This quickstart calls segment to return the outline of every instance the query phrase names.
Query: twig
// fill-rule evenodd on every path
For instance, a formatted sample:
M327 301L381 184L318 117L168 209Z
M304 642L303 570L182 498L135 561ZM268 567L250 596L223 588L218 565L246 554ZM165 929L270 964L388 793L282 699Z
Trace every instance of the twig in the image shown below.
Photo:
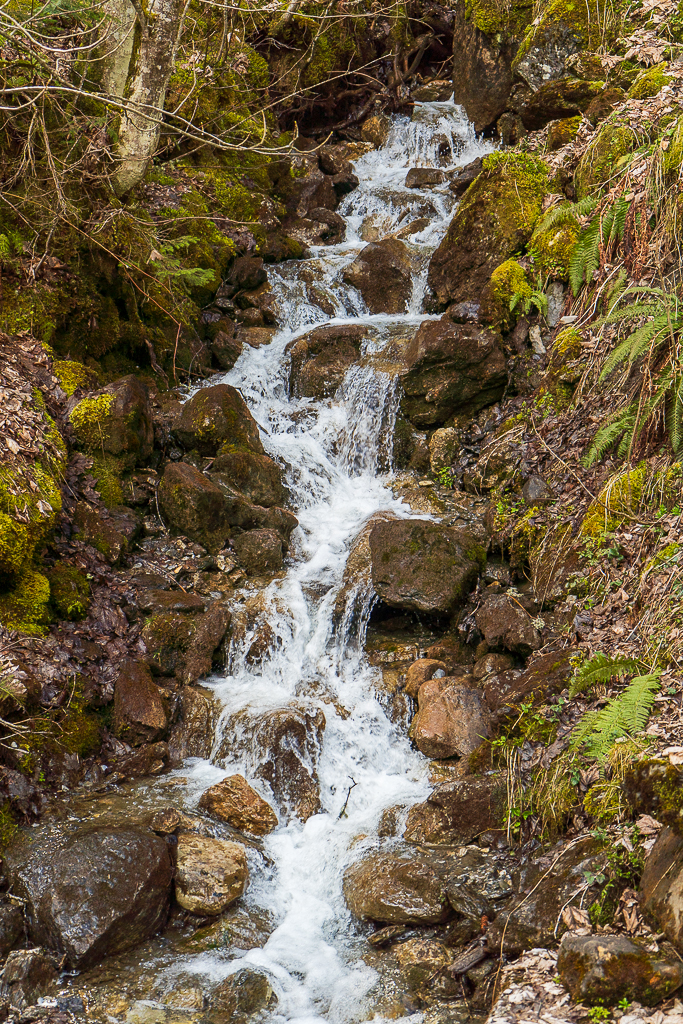
M342 808L338 816L337 820L341 820L342 818L346 816L346 810L349 800L352 789L356 787L357 783L353 778L349 776L352 784L348 788L346 798Z

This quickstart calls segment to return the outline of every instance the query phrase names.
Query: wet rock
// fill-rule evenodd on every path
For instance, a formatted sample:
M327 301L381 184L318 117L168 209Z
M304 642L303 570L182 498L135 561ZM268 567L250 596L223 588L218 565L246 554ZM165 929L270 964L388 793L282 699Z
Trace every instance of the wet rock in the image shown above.
M379 148L384 145L387 140L391 127L391 122L390 118L383 114L376 114L366 119L361 128L361 137L363 141L371 143L375 148Z
M229 385L220 384L198 390L182 407L181 412L173 430L173 434L182 447L189 451L196 450L202 455L215 456L222 445L226 444L237 448L264 454L257 425L238 390Z
M372 515L353 542L345 565L342 583L335 602L334 617L336 625L342 623L345 617L350 624L355 615L357 603L361 603L372 594L372 559L370 547L370 534L377 523L396 519L394 512L379 512Z
M449 176L450 180L449 190L458 198L462 196L483 170L483 161L480 156L473 161L466 165L451 172Z
M220 820L228 823L235 829L259 836L267 835L278 825L277 816L270 806L246 781L241 775L232 775L206 790L200 798L199 807Z
M508 18L497 11L491 15L487 9L484 18L492 24L486 24L487 32L477 25L478 17L464 4L458 4L455 8L455 17L453 29L453 94L455 103L463 105L477 133L493 125L505 109L513 81L512 64L520 37L514 32L522 26L510 26Z
M450 998L460 996L462 989L460 978L450 977L446 970L453 958L453 952L442 943L435 940L416 937L397 945L394 950L394 955L401 968L402 975L409 989L423 1001L432 1002L440 998Z
M137 600L137 605L139 609L147 614L161 614L169 612L177 612L189 614L204 610L204 602L199 595L181 591L172 591L152 589L139 592Z
M169 760L169 751L168 746L164 741L146 744L131 753L114 759L111 765L112 772L107 775L107 780L113 782L134 779L158 774L167 767Z
M169 733L168 746L171 760L174 765L180 765L188 757L208 758L213 744L213 736L220 712L220 705L212 691L192 686L185 686L181 694L178 720Z
M246 451L224 450L219 453L211 467L213 480L215 474L220 474L222 479L238 490L250 502L260 507L283 506L287 497L287 492L282 483L282 472L280 466L271 458L262 454Z
M485 559L484 548L466 531L444 526L425 520L388 520L374 525L369 538L372 563L372 582L378 596L389 606L435 614L447 613L463 602L476 579Z
M416 218L394 233L394 235L397 239L402 240L409 238L413 235L423 231L423 230L429 226L430 222L428 218Z
M267 282L267 273L264 267L262 258L256 257L238 257L233 263L227 278L227 285L233 289L233 294L238 291L256 289L261 285Z
M318 159L316 153L294 152L289 156L273 161L267 172L274 178L277 190L284 202L288 216L284 223L288 233L297 220L307 217L310 211L319 208L334 210L339 202L331 176L324 174L318 165Z
M101 390L72 403L69 418L77 446L92 452L104 452L121 459L123 465L130 469L148 459L152 452L154 440L153 416L148 387L134 375L129 375L114 382Z
M242 352L243 344L241 339L237 337L235 331L218 330L209 345L211 353L219 367L225 371L231 370Z
M419 689L423 683L431 679L437 674L444 676L446 675L446 664L438 659L428 659L419 659L410 666L406 674L405 685L405 690L413 699L417 699Z
M470 665L473 659L471 648L467 647L457 636L447 635L429 647L425 653L428 659L442 660L446 666L446 675L454 675L459 667Z
M214 661L225 661L219 651L231 620L230 611L219 601L212 603L203 615L194 616L172 613L154 616L143 628L142 639L146 648L146 660L153 672L160 675L174 675L181 683L191 683L211 673Z
M430 462L430 468L434 474L438 474L441 470L450 468L456 460L460 450L460 441L458 433L454 428L439 428L433 432L429 442Z
M211 1019L219 1024L239 1024L273 1004L277 1000L267 976L259 972L247 968L242 969L225 980L214 990L211 1000Z
M473 413L500 399L507 383L507 369L500 336L496 332L474 325L454 323L448 315L438 320L424 321L407 349L405 357L408 371L402 380L404 396L400 405L404 415L418 428L439 426L455 414Z
M544 704L550 696L561 693L567 685L573 670L567 652L549 652L539 656L521 673L509 669L483 679L483 691L488 706L499 720L507 714L517 714L516 708L522 703Z
M47 996L56 984L59 976L54 960L42 949L30 949L26 950L18 950L10 954L5 963L0 982L0 996L9 999L11 1005L20 1009L36 1004L39 998Z
M338 244L344 240L346 228L346 224L343 218L332 210L319 207L310 210L308 217L298 219L290 225L290 236L305 246L309 246L325 244ZM339 181L334 181L335 195L341 183L341 177ZM346 183L350 184L348 178Z
M584 936L568 933L562 937L557 964L559 978L575 1002L591 1006L615 1006L621 999L652 1007L673 993L683 982L683 966L679 959L662 957L652 953L642 944L623 935L595 935Z
M473 670L473 676L475 680L481 680L494 675L497 675L514 667L514 658L510 655L495 653L489 653L476 661Z
M663 828L646 860L640 884L640 907L646 918L657 926L679 951L683 950L683 837L669 828Z
M356 917L393 924L419 923L424 924L444 923L453 915L446 896L448 871L454 859L447 855L399 844L392 851L367 854L346 869L343 882L344 896L349 909Z
M159 687L153 682L149 667L143 662L128 658L124 660L119 672L115 686L114 696L113 729L117 737L135 746L159 739L166 730L168 722Z
M343 270L343 281L356 288L361 294L370 312L393 314L405 312L407 303L412 293L412 272L409 251L404 243L396 239L386 238L376 243L372 242L364 247L353 262Z
M297 396L321 399L332 397L340 386L349 367L359 359L361 344L367 333L367 327L361 324L320 327L290 343L287 349L291 358L290 393Z
M185 833L180 835L178 841L175 885L176 899L183 908L193 913L212 916L219 914L245 892L249 878L245 848L240 844L204 836Z
M447 180L447 176L445 172L439 169L433 168L411 168L407 173L405 181L405 187L422 189L441 184Z
M240 562L250 576L281 571L283 564L283 554L282 539L276 531L265 529L259 529L246 532L235 538L233 545Z
M453 92L453 86L451 81L447 79L435 80L417 86L411 89L411 95L412 99L418 102L443 102L449 100Z
M24 918L21 908L12 902L2 902L0 906L0 956L4 956L12 949L24 932Z
M493 595L488 597L481 608L475 614L476 623L490 648L503 647L512 652L526 656L541 646L541 638L530 616L519 603L507 595Z
M528 101L519 111L524 127L529 131L535 131L545 126L549 121L579 115L599 95L603 88L603 83L589 82L571 78L564 78L544 83L533 93Z
M500 913L488 927L488 946L494 956L516 957L526 950L552 945L565 928L560 914L566 906L590 905L585 892L586 872L598 873L604 865L606 854L593 839L585 839L565 847L558 857L558 850L550 851L545 858L531 863L523 869L519 892L510 908Z
M479 747L483 741L491 735L490 713L482 696L479 692L462 685L459 677L445 677L429 680L421 685L418 695L418 712L411 725L410 734L418 749L429 758L446 758L454 756L467 756Z
M543 199L548 190L547 169L543 162L526 154L506 153L485 157L482 172L470 186L455 213L444 238L432 256L428 273L428 286L433 294L435 307L443 309L449 304L464 301L482 302L493 270L526 244L541 213Z
M259 766L256 774L269 783L274 795L284 810L304 821L320 810L319 782L316 773L326 718L320 709L310 710L302 707L290 706L259 715L254 724L252 744L254 749L260 751Z
M5 853L5 866L13 893L26 901L26 912L31 938L64 956L70 968L82 968L96 963L104 957L125 951L156 932L166 922L173 869L166 842L143 827L79 827L66 823L31 831L31 836L22 836Z
M141 518L135 511L124 506L118 506L114 509L106 511L92 508L85 502L79 502L74 511L72 520L74 536L99 551L110 565L117 565L130 549L141 530Z
M235 338L241 345L245 344L252 348L257 349L263 346L270 344L277 332L277 328L271 327L256 326L248 327L243 325L236 328Z
M468 777L439 785L424 802L414 805L409 812L404 837L408 841L417 843L455 845L471 842L483 833L499 830L503 827L507 803L506 781L496 776L487 776L483 778Z
M158 493L159 507L164 520L170 528L198 542L211 553L216 553L222 549L230 534L230 517L224 494L218 486L193 466L183 462L173 462L166 465Z

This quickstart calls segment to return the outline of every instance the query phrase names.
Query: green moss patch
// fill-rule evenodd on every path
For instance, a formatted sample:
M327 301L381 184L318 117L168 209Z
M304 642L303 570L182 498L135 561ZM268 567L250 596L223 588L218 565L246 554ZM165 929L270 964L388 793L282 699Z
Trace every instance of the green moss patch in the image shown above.
M84 618L87 613L91 599L90 585L85 575L75 567L63 564L59 564L47 571L47 576L50 586L50 595L52 605L58 618L74 621Z

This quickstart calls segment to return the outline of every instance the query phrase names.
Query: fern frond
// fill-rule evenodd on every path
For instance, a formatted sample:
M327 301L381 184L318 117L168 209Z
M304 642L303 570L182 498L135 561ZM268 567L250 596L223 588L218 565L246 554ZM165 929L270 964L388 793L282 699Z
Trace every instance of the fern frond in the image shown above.
M586 197L577 203L565 202L553 207L545 213L538 223L536 231L543 232L569 225L578 225L579 220L593 212L598 201L593 197Z
M631 736L645 728L660 685L660 670L653 673L636 677L621 694L609 701L604 708L586 713L571 734L569 749L574 752L582 749L585 754L599 761L603 761L615 740L623 736Z
M628 438L632 437L636 424L637 406L633 404L612 414L606 420L596 433L589 449L583 460L584 465L589 468L603 456L608 449L626 434Z
M680 369L676 372L673 383L672 392L669 398L667 414L667 429L674 454L678 453L683 445L683 373Z
M585 662L575 671L569 687L569 695L570 699L590 688L601 683L606 683L616 679L621 680L639 670L640 664L637 660L623 655L609 656L599 652Z

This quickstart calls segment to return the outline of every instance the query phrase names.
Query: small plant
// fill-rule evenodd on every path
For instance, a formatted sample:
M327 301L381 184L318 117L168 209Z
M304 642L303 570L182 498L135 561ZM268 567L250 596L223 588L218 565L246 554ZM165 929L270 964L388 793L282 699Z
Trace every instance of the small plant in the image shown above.
M609 1009L599 1006L593 1006L588 1011L588 1017L592 1024L599 1024L609 1018L611 1014Z
M598 684L624 679L629 675L633 675L640 669L641 665L637 660L621 655L609 656L599 652L576 669L569 686L569 695L570 699Z
M441 486L447 489L451 489L455 488L456 478L454 471L448 467L440 469L437 473L437 477Z
M521 303L522 311L524 315L528 315L533 307L542 316L547 316L548 308L548 300L543 290L537 287L533 289L530 293L515 292L510 299L510 312L514 312L517 306Z

